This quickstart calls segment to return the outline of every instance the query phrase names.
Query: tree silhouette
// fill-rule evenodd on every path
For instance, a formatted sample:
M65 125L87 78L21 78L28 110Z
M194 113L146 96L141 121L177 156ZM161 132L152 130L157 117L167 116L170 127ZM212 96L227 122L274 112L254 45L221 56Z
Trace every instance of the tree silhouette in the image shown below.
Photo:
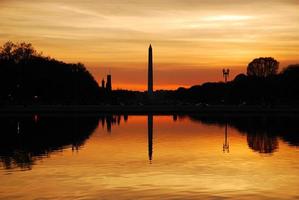
M92 76L87 70L84 65L80 63L74 64L69 64L44 56L36 51L30 43L15 43L8 41L0 49L0 103L3 104L95 104L99 102L101 96L103 96L103 92Z
M261 57L255 59L251 62L248 64L247 71L247 75L250 76L263 77L267 77L272 75L276 75L278 70L279 64L280 63L273 58L269 57Z
M212 105L240 105L238 106L253 105L271 106L280 105L299 105L299 64L291 65L278 74L277 72L279 65L278 61L270 57L254 59L248 66L247 71L247 75L243 74L236 75L236 78L226 83L220 82L209 82L187 88L179 88L176 90L155 90L154 98L149 99L146 92L123 90L114 90L108 93L106 88L100 88L94 79L82 63L73 64L68 64L43 55L35 50L31 44L7 42L0 49L0 105L26 105L35 104L64 105L75 104L80 105L84 104L119 105L193 105L206 107Z

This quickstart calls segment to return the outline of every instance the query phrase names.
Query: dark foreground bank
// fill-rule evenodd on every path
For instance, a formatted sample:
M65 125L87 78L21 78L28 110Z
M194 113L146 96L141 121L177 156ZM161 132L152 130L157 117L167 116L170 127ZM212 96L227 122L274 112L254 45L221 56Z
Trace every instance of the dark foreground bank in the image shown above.
M171 105L167 106L163 105L155 105L129 106L111 105L107 106L95 105L73 105L69 106L59 105L52 106L54 105L25 106L22 105L18 106L4 106L0 107L0 114L5 114L9 113L13 114L32 113L78 113L78 114L83 113L97 114L104 113L128 113L132 114L153 113L183 113L214 114L218 113L231 114L256 114L263 113L284 114L282 113L291 114L299 114L299 106L277 106L273 107L269 106L226 106L220 105L206 106L184 105L179 105L175 106Z

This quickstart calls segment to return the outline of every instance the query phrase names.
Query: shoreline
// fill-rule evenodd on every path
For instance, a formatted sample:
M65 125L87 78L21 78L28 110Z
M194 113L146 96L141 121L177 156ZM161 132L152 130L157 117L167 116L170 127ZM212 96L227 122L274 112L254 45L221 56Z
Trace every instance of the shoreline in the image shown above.
M229 106L217 105L207 106L183 105L178 106L170 105L144 105L140 106L134 105L123 106L117 105L69 105L30 105L26 106L20 105L16 105L14 106L0 106L0 114L33 114L37 113L54 114L99 114L103 113L112 114L145 114L149 113L158 114L177 113L188 114L294 114L299 115L299 106L271 106L273 107L265 106Z

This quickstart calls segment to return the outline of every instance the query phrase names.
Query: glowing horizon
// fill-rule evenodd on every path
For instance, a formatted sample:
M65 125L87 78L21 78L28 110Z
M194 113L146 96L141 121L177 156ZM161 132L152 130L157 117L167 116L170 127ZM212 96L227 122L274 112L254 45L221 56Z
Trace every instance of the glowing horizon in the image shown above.
M180 0L151 1L93 0L80 1L76 0L45 0L41 1L33 0L1 0L0 5L0 43L2 44L7 41L19 42L23 41L32 43L38 51L43 51L45 55L67 62L83 62L97 80L101 80L111 69L113 78L113 88L121 88L146 90L147 49L150 43L153 45L154 61L154 89L172 89L182 86L187 87L209 81L222 81L221 68L228 67L232 69L231 79L240 72L245 72L247 64L256 57L273 57L280 62L280 69L292 63L299 63L299 12L299 2L295 0L288 0L284 1L274 0L259 1L255 0L229 0L225 1L215 0L210 1Z

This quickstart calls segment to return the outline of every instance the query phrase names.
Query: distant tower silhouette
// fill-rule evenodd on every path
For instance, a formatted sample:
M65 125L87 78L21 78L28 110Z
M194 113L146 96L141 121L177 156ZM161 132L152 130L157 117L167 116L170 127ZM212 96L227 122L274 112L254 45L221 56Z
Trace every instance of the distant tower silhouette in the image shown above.
M102 79L101 84L101 85L104 90L105 86L105 81L106 80Z
M150 44L148 52L148 94L151 95L153 94L153 62L152 51L152 47Z
M106 88L108 92L112 91L112 82L111 78L112 80L110 73L109 75L108 73L107 78Z
M148 116L148 155L150 163L152 163L153 146L153 116L154 115L150 114Z
M223 75L225 83L226 83L229 76L229 74L230 70L228 69L223 69Z

